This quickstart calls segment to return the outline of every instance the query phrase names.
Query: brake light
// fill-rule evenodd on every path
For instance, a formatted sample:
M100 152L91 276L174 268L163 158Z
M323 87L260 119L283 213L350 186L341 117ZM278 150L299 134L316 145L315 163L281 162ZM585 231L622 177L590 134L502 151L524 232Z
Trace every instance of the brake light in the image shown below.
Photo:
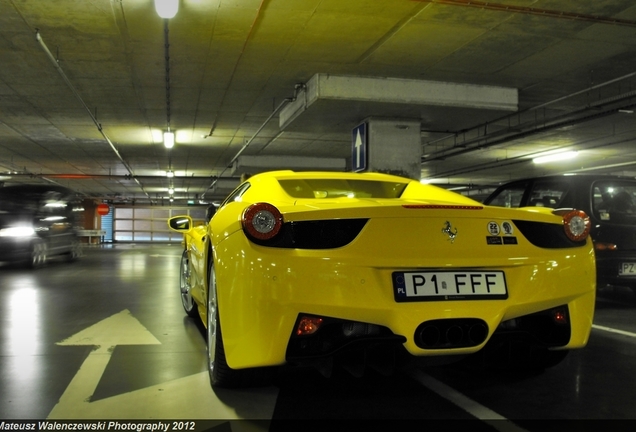
M242 224L243 228L248 235L259 240L268 240L276 236L280 230L283 222L282 215L276 207L268 203L256 203L245 209L242 219Z
M586 213L581 210L572 209L570 210L556 210L552 213L560 215L563 217L564 228L566 236L571 240L576 242L585 240L588 236L591 228L590 220Z

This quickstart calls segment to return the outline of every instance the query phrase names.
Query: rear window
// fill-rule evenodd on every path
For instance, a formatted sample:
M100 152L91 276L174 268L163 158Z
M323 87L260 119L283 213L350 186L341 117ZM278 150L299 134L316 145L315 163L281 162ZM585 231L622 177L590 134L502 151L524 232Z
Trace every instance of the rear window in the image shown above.
M636 195L636 182L614 180L610 181L600 181L595 183L593 189L593 211L598 219L604 221L625 224L632 224L636 223L636 209L635 205Z
M570 188L569 181L547 181L535 182L530 192L528 200L528 206L555 208L563 207L563 202L566 195Z
M500 190L494 195L487 200L487 204L495 206L514 208L525 206L529 206L555 208L564 207L567 203L567 199L571 186L568 181L534 181L532 188L528 191L529 182L514 183L507 186ZM524 196L526 192L528 194L524 202Z
M512 184L498 191L496 195L489 197L486 203L493 206L513 208L521 207L520 206L528 183L515 183L517 184Z
M331 179L290 179L278 181L287 194L294 198L302 198L319 199L349 197L350 198L399 198L406 187L408 183L363 180Z

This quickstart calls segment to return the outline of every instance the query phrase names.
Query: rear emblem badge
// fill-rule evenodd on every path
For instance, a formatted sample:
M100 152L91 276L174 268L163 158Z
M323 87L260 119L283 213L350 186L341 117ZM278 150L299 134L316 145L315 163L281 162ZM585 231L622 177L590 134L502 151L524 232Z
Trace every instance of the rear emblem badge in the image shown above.
M453 228L450 222L446 220L445 227L440 231L443 233L447 235L448 235L450 242L453 243L458 233L457 228Z

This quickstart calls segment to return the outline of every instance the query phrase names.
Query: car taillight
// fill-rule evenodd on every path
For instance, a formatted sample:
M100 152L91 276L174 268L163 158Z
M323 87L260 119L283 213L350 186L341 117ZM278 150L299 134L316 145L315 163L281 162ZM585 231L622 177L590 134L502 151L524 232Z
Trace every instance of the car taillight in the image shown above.
M581 210L571 209L569 210L556 210L552 213L560 215L563 217L564 228L566 236L571 240L576 242L585 240L588 236L591 228L590 220L586 213Z
M617 245L612 243L599 242L595 242L594 245L595 249L601 251L609 250L613 251L618 249Z
M276 207L267 203L257 203L246 208L243 214L242 223L243 228L248 235L259 240L268 240L276 236L280 230L283 222L283 217Z

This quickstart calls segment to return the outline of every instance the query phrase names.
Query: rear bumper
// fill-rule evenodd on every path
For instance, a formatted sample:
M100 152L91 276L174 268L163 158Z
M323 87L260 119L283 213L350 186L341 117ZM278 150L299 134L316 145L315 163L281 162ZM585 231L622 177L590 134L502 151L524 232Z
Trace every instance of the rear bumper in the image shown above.
M447 353L456 349L482 346L491 333L491 337L487 345L498 345L509 342L532 349L557 349L567 346L570 342L572 334L572 325L568 306L564 305L502 322L497 328L490 331L482 320L473 318L458 318L427 320L416 328L413 336L416 345L426 351L433 352L437 350ZM388 328L367 323L354 322L326 317L311 316L314 322L319 321L321 326L315 333L298 335L295 331L291 333L285 360L295 363L310 363L317 359L342 355L350 352L369 351L399 346L407 342L407 338L393 333ZM302 323L309 318L307 314L300 314L294 329L303 328Z
M266 248L250 244L241 234L229 237L217 247L215 264L217 281L218 303L227 362L233 368L279 365L289 360L288 347L300 313L347 321L371 324L387 330L381 340L369 338L368 343L399 343L412 356L443 356L472 354L483 348L503 322L564 305L569 312L570 336L565 344L550 346L564 349L581 348L587 343L593 318L595 298L595 262L591 246L569 250L542 250L538 256L536 251L523 248L506 249L512 253L507 258L483 256L452 259L456 269L466 268L505 271L509 298L492 300L466 300L395 302L392 272L424 268L449 269L446 258L431 254L426 258L410 258L391 253L371 244L361 245L352 251L347 248L325 251ZM418 338L418 329L424 323L434 320L477 320L485 325L486 333L481 342L454 346L423 347Z

